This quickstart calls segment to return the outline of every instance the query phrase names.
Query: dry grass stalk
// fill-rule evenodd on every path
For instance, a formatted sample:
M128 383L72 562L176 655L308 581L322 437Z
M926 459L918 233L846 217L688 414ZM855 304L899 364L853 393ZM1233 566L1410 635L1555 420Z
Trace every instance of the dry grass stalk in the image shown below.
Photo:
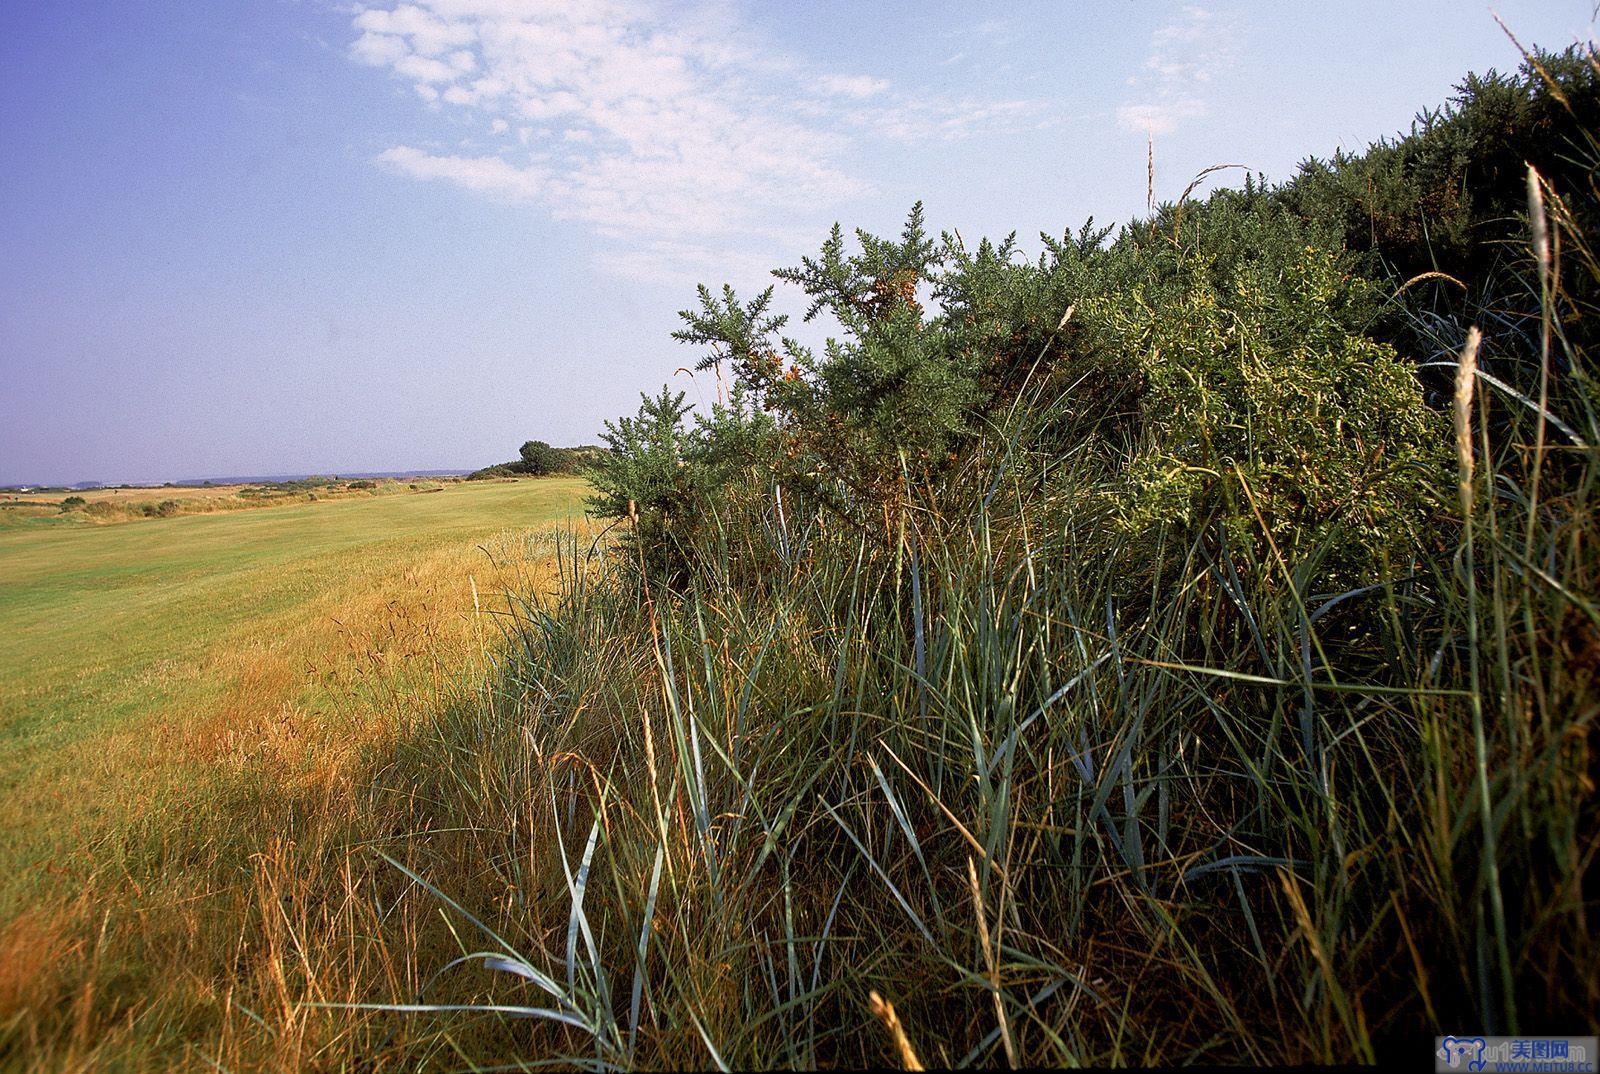
M881 997L875 990L869 993L869 1007L873 1014L882 1021L890 1034L895 1046L903 1069L909 1071L921 1071L925 1069L912 1046L901 1022L892 1004Z
M1402 294L1414 285L1426 281L1436 279L1452 283L1463 291L1467 290L1466 284L1452 275L1439 271L1428 271L1416 275L1405 281L1395 292L1396 296Z
M1473 404L1478 354L1481 343L1481 333L1475 325L1470 329L1458 363L1453 404L1453 416L1458 467L1459 493L1464 518L1470 520L1474 504L1473 479L1475 466L1472 433Z
M974 862L969 854L967 861L969 882L974 902L974 911L978 926L980 942L989 973L990 989L1009 1068L1017 1069L1018 1059L999 985L999 968L997 954L998 943L992 944L986 918L986 909Z

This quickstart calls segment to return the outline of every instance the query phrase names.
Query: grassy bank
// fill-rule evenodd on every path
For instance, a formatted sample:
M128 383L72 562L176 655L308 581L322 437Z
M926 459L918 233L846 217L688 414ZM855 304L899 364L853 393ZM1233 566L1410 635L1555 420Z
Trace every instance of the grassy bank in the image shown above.
M47 675L69 635L32 654L46 689L11 721L42 787L64 788L102 758L172 765L175 804L92 844L87 895L38 898L64 848L40 857L27 912L6 927L0 1005L9 1056L43 1068L322 1070L1335 1063L1419 1060L1445 1032L1590 1034L1600 1002L1600 951L1594 942L1600 741L1600 395L1593 358L1600 315L1600 62L1577 49L1533 56L1518 75L1469 80L1454 106L1363 155L1307 164L1292 181L1182 198L1122 227L1044 234L1036 260L1015 245L930 235L919 206L894 238L835 230L816 254L777 274L838 330L821 351L787 337L769 295L703 290L677 334L729 390L704 414L667 389L608 427L589 502L609 529L490 547L494 583L510 593L497 639L474 617L437 616L467 560L408 559L401 573L362 574L366 550L307 528L250 552L269 585L241 590L258 633L225 639L196 690L227 689L196 723L144 721L126 747L80 720L81 753L52 738L52 699L139 681L74 663ZM52 559L12 570L40 608L104 594L111 623L157 541L66 594ZM170 563L145 579L176 586L149 611L158 630L205 620ZM273 554L285 543L333 556L348 590ZM276 600L320 610L297 627L277 618ZM247 537L233 533L214 552L222 578ZM198 795L177 784L199 768L219 773ZM93 802L140 783L113 773ZM163 675L155 652L116 659ZM40 801L29 817L84 807Z
M668 390L610 428L594 505L618 520L608 544L567 543L558 598L519 610L509 655L478 698L408 736L374 769L353 815L365 845L282 846L259 875L278 975L209 1054L225 1065L281 1068L801 1066L1360 1062L1422 1058L1437 1032L1589 1033L1600 998L1593 920L1597 852L1600 410L1594 370L1597 77L1592 53L1535 57L1518 77L1474 81L1457 107L1361 157L1310 163L1292 183L1181 200L1119 230L1043 235L1043 255L927 234L918 210L897 238L832 235L817 255L777 274L837 322L841 336L819 354L786 337L767 297L705 290L680 331L735 387L695 420ZM1421 257L1438 266L1419 279L1393 270Z

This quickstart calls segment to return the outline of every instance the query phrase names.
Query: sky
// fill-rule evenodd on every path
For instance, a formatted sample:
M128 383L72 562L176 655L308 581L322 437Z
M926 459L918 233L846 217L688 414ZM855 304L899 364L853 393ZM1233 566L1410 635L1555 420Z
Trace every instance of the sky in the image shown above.
M1419 109L1441 103L1466 71L1514 68L1518 53L1482 3L1223 0L993 3L844 1L362 0L56 0L0 5L0 483L159 482L204 476L471 468L513 457L520 442L594 443L604 420L635 409L639 394L670 382L702 401L711 389L684 371L699 355L669 338L699 282L753 292L818 246L832 224L894 232L919 198L933 230L1022 238L1135 216L1145 205L1147 147L1154 145L1156 199L1174 199L1203 167L1233 162L1282 180L1302 161L1404 129ZM1593 37L1591 0L1498 0L1494 10L1524 43L1554 47ZM804 309L780 289L782 309Z

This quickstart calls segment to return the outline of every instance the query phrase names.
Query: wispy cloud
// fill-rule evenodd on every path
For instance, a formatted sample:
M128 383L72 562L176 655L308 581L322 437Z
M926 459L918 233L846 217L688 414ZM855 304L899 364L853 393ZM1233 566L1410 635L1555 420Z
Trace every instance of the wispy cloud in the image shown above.
M496 192L529 199L539 196L548 178L543 170L533 165L517 167L496 156L459 156L433 155L409 146L395 146L381 153L377 159L421 179L444 179L474 190Z
M886 79L862 72L814 72L792 57L745 38L692 8L673 7L671 18L641 3L591 0L578 4L539 0L420 0L406 5L365 7L354 16L350 57L401 78L430 106L478 116L483 123L470 156L458 145L398 144L379 154L380 162L410 175L536 204L555 218L578 221L628 247L602 253L602 262L628 275L668 276L765 239L789 238L799 205L824 206L868 191L870 182L847 164L854 150L867 139L941 140L1037 121L1042 106L1024 101L938 100L899 89Z
M1125 128L1143 133L1171 134L1181 122L1205 115L1208 109L1207 87L1216 77L1237 65L1240 26L1231 14L1191 5L1153 32L1149 53L1140 72L1129 79L1131 98L1116 110L1118 122Z

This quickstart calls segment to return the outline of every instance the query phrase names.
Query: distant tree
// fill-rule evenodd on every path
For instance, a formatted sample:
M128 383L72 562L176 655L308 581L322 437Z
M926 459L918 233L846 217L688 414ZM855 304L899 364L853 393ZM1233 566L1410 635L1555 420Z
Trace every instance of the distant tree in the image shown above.
M535 476L552 474L568 469L568 462L563 452L540 440L529 440L522 445L519 453L522 472Z
M466 475L466 480L506 479L521 476L544 476L572 473L592 460L602 449L593 446L566 448L554 447L542 440L529 440L522 445L517 459L480 468Z

